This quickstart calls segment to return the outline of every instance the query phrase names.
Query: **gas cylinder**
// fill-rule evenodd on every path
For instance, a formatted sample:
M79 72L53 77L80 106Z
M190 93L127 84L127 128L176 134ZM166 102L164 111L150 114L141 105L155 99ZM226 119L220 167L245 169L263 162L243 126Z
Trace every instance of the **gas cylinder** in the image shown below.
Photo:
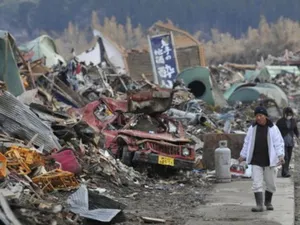
M216 178L216 182L221 183L231 182L231 175L230 171L231 161L231 151L227 146L227 140L221 140L219 143L219 149L218 147L215 151L215 164Z

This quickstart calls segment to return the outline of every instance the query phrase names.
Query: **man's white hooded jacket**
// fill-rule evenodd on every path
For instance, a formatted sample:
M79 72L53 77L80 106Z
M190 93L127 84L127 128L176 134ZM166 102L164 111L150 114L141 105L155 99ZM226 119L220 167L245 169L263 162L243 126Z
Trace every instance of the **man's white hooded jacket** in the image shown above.
M277 165L279 161L279 157L284 157L284 141L280 132L277 126L270 121L268 119L267 123L268 129L268 150L270 162L270 167L277 166ZM246 135L244 142L243 147L241 151L240 156L246 159L247 164L251 164L251 162L254 150L255 140L257 127L257 123L253 123L249 128Z

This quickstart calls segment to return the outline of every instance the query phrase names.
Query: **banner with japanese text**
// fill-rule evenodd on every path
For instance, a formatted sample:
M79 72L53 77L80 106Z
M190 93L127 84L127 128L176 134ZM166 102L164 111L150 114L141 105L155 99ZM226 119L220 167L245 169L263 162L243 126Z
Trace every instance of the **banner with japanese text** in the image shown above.
M174 82L177 76L178 72L178 68L176 54L176 50L173 41L172 34L165 34L161 35L154 36L149 38L150 51L153 69L154 74L156 82L163 86L163 87L172 88Z

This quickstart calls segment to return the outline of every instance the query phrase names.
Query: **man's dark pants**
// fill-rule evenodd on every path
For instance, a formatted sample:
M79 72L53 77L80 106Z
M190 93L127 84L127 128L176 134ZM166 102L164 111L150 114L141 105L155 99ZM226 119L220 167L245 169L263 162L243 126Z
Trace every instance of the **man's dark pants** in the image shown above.
M289 174L289 167L291 159L293 147L285 147L285 162L282 166L282 176L290 175Z

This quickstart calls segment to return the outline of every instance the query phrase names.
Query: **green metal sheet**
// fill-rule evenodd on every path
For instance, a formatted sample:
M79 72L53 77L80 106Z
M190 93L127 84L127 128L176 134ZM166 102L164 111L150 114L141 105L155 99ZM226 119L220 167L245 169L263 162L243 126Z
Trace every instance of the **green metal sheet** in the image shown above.
M244 78L245 76L245 80L250 80L253 75L255 74L255 70L246 70L245 73Z
M228 100L232 93L239 87L245 85L245 83L236 83L234 84L230 87L230 88L225 91L224 96L226 100Z
M263 94L272 99L274 99L278 106L282 107L286 107L288 104L288 99L285 93L277 86L273 84L265 83L259 83L255 86L247 86L241 87L237 89L232 93L228 99L228 101L231 105L237 101L245 102L252 102L258 100L258 99L262 93Z
M210 72L208 68L202 67L196 66L198 67L189 68L184 70L178 75L178 79L182 79L187 87L191 89L191 91L195 96L195 97L199 99L203 99L206 103L213 105L215 104L215 101L213 97L212 88L212 83L210 77Z
M23 85L17 64L16 57L16 45L14 40L12 36L6 31L4 31L0 30L0 60L1 58L0 65L0 80L5 82L6 85L9 92L13 94L14 96L18 96L22 94L25 90L25 89Z

